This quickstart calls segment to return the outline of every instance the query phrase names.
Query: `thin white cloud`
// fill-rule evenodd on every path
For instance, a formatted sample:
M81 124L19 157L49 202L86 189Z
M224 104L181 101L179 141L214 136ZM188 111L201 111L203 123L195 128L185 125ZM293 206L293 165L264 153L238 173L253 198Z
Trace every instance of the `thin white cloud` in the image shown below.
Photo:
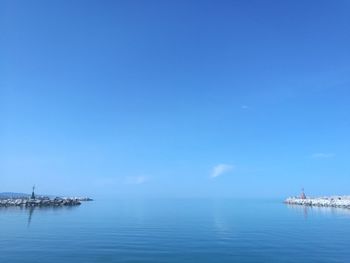
M228 164L219 164L214 167L213 168L211 175L212 178L215 178L222 175L226 173L232 172L234 170L235 166Z
M316 159L326 159L335 157L335 154L333 153L315 153L311 155L311 158Z
M129 176L125 178L125 183L128 184L138 185L143 184L148 181L148 178L145 176Z
M242 105L241 108L243 110L248 110L250 107L246 105Z

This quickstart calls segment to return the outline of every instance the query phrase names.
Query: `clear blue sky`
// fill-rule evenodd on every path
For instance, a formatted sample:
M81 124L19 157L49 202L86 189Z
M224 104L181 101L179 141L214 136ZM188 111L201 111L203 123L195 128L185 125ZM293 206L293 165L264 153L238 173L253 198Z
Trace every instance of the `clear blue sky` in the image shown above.
M249 1L128 1L25 1L1 0L0 8L0 191L28 192L34 182L42 193L127 197L282 197L299 193L301 187L305 187L308 194L349 194L350 172L350 1Z

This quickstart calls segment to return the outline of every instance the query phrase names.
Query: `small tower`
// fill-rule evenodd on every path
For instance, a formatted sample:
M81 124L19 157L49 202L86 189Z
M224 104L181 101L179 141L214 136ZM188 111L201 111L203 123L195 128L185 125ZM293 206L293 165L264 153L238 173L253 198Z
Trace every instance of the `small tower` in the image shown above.
M302 188L302 191L300 197L302 199L306 199L306 194L305 196L304 188Z
M35 184L32 189L31 199L35 199L35 192L34 194L35 188Z

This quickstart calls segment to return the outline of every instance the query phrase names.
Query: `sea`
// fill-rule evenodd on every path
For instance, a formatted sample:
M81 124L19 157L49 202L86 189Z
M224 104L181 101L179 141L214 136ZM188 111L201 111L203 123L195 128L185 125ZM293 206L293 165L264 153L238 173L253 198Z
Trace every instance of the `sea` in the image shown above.
M283 204L282 200L206 199L158 199L136 200L114 199L116 200L96 200L92 202L84 202L81 206L57 208L0 208L0 263L95 263L99 262L160 263L235 263L277 263L350 262L350 210L344 209L294 206Z

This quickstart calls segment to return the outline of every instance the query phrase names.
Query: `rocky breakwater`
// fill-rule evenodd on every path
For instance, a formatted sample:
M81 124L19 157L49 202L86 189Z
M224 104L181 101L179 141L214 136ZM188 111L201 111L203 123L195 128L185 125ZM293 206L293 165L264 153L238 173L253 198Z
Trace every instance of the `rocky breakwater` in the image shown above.
M16 199L4 199L0 200L0 207L9 207L13 206L26 207L51 207L70 206L76 206L81 204L81 202L79 198L52 198L54 199L46 198L37 199L23 198L20 198Z
M328 207L341 208L345 208L350 209L350 196L333 196L331 197L320 197L314 198L308 197L304 198L294 197L290 197L285 200L284 203L291 205L315 206L320 207Z

